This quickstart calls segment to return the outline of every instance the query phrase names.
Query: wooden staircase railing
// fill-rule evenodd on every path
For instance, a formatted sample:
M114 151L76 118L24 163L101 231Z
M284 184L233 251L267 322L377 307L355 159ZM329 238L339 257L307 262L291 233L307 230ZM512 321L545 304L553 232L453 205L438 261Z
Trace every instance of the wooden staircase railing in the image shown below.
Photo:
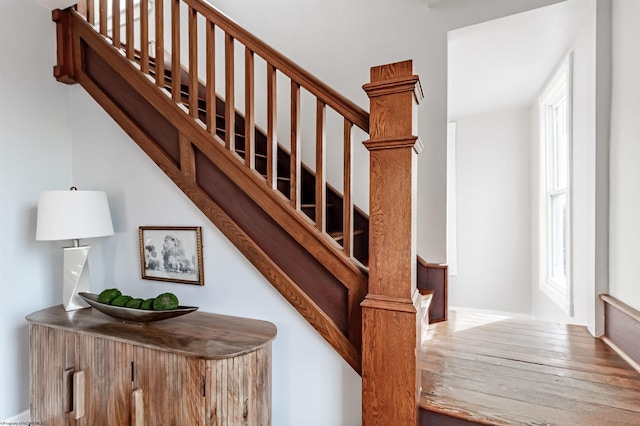
M141 73L142 66L136 63L135 52L114 48L114 42L94 29L84 16L74 10L54 11L58 37L58 63L54 68L54 74L61 82L80 83L183 191L240 250L272 284L343 357L356 371L360 372L361 334L361 302L366 294L367 272L351 258L345 256L343 247L326 233L322 233L306 214L292 208L290 200L280 192L264 184L266 180L257 170L246 167L241 153L231 151L215 131L209 129L174 97L181 99L180 78L171 78L172 91L157 86L159 73L149 58L148 74ZM227 141L235 133L225 124ZM224 111L215 111L226 119L226 101ZM171 75L180 75L180 71L165 70ZM208 111L217 110L210 102ZM197 93L197 88L187 93Z
M354 225L365 215L354 206L352 195L352 131L355 126L369 133L369 115L201 0L126 0L123 14L119 0L113 0L110 15L105 0L85 0L73 10L54 11L58 40L58 63L54 69L55 78L66 83L80 83L186 194L345 359L357 371L363 373L363 404L374 408L363 411L363 424L378 424L412 417L417 411L417 384L411 378L417 367L415 352L419 293L416 288L415 217L415 156L420 145L415 133L415 108L421 92L410 61L372 69L372 82L365 86L373 107L371 139L365 144L371 152L371 220L377 240L368 241L368 232ZM334 110L342 119L343 176L341 197L329 184L326 173L326 110ZM305 91L315 99L314 122L315 158L311 168L302 163L301 93ZM276 76L285 76L289 81L289 149L278 144ZM266 99L266 130L255 121L256 92ZM354 238L364 235L373 257L367 270L368 258L354 253ZM266 87L256 87L256 58L265 63ZM328 225L328 211L337 204L342 210L338 229ZM223 61L216 63L218 37L223 36ZM411 400L396 405L398 385ZM236 59L237 47L244 49L244 62ZM215 89L220 79L224 81L222 97ZM314 187L304 189L311 175ZM199 39L199 28L204 28L204 40ZM369 293L369 270L374 291ZM235 84L238 75L243 75L240 87ZM244 95L236 102L237 87ZM167 19L163 7L170 4ZM301 252L292 260L290 254Z
M133 60L140 51L139 68L144 73L149 73L154 58L163 58L166 50L170 51L171 75L180 75L182 71L181 57L185 57L188 70L198 70L203 55L204 73L189 72L188 89L188 112L194 118L199 119L204 105L203 123L212 135L216 135L216 91L217 75L224 75L224 100L225 134L224 145L230 151L240 154L249 168L255 168L255 102L256 58L261 58L266 65L266 97L267 108L266 127L267 145L266 156L267 170L264 179L267 186L277 191L279 178L289 180L287 197L293 208L300 212L303 207L301 189L301 91L306 91L315 98L315 178L314 221L317 228L328 236L326 214L327 206L326 145L325 140L326 128L325 117L328 108L343 117L343 215L340 236L341 248L348 257L353 256L352 156L352 129L354 125L368 133L369 115L362 109L238 25L207 3L200 0L170 0L170 29L165 30L164 2L156 0L111 0L112 9L109 16L107 0L87 0L79 9L102 35L111 39L114 47L122 49L126 58ZM290 163L288 176L278 176L277 99L276 75L285 75L290 81ZM243 150L238 150L235 128L236 110L244 117ZM156 61L155 83L160 87L165 87L164 61ZM180 79L171 80L171 92L175 102L182 103ZM216 62L217 36L224 39L224 59L222 65ZM245 75L240 87L244 92L243 102L236 102L236 79L239 74ZM244 50L244 72L239 72L236 52L239 48ZM205 105L198 102L200 80L205 82ZM200 25L205 31L204 41L197 36ZM125 6L125 22L121 22L121 5ZM182 14L186 15L187 29L183 28ZM182 51L183 39L188 47L185 55ZM199 45L204 45L205 56L200 53ZM165 40L165 34L171 34L170 41ZM150 35L153 39L153 46L149 43ZM121 39L124 26L124 43Z

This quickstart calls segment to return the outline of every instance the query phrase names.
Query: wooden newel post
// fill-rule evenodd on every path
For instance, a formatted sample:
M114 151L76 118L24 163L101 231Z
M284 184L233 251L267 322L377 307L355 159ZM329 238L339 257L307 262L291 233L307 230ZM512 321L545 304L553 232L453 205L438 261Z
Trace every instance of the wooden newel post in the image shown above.
M57 63L53 69L54 77L60 82L68 84L72 84L76 83L74 74L73 45L71 14L69 10L64 10L56 9L52 11L52 19L56 24L57 52Z
M370 140L363 142L370 152L370 204L369 291L362 304L363 325L362 346L362 383L363 425L415 425L418 418L419 384L417 362L417 346L419 342L419 324L418 317L419 295L416 288L416 195L417 155L423 146L416 135L416 109L422 95L419 79L413 72L411 60L377 67L371 68L371 82L363 86L370 99Z

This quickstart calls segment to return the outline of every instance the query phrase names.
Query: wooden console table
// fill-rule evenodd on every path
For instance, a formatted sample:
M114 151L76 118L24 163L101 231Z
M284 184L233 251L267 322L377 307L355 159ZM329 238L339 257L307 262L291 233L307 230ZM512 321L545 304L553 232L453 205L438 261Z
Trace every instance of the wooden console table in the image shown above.
M126 323L115 320L91 308L66 313L60 305L28 315L30 335L30 412L32 421L47 425L239 425L271 425L271 343L276 335L276 327L269 322L200 312L147 324Z

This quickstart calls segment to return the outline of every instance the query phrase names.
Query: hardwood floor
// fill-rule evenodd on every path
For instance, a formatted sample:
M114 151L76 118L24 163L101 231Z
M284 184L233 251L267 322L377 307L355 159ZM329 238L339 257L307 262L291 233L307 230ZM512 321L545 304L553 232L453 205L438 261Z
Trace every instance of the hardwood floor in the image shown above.
M420 399L421 425L485 424L490 425L566 425L571 426L640 425L640 374L604 343L592 337L584 327L541 322L522 319L452 310L448 321L423 327L420 364L422 389Z

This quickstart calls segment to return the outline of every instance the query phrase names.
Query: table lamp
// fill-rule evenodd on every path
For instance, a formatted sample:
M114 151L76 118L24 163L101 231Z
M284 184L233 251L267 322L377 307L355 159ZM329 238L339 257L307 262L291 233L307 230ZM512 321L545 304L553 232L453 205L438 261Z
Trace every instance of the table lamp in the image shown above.
M80 246L79 239L107 236L114 234L106 193L101 191L79 191L74 187L67 191L45 191L40 194L38 201L36 241L73 240L73 247L64 247L63 296L63 307L67 311L89 307L80 297L77 293L89 291L90 286L89 267L87 262L90 246Z

